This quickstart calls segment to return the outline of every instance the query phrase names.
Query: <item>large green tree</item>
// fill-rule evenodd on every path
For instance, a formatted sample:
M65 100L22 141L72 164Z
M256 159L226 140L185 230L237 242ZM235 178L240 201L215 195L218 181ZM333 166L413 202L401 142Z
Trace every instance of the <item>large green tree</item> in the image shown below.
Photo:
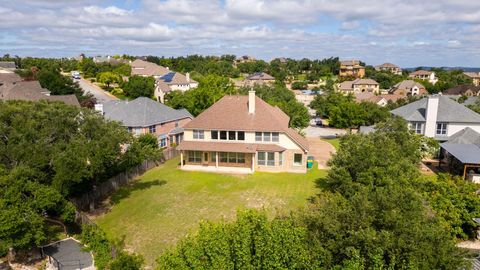
M144 77L136 75L131 77L130 77L128 81L124 83L122 87L125 94L129 97L135 99L133 98L142 97L152 97L154 93L155 83L155 79L152 77Z

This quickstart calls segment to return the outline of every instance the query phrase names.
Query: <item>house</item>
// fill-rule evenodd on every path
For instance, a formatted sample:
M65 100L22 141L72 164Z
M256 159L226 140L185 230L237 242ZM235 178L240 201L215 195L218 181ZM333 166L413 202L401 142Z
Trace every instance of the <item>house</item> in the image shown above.
M132 68L131 73L132 76L136 75L140 76L147 77L151 76L157 79L158 78L170 72L169 68L167 67L160 66L154 63L146 61L139 59L137 59L130 63L130 64Z
M439 166L442 166L442 163L447 165L447 169L452 173L459 175L463 175L463 178L467 179L476 183L480 183L480 133L468 127L467 127L453 135L447 142L440 144Z
M421 84L413 80L405 80L403 81L398 83L393 86L389 91L390 94L400 95L404 97L411 96L423 95L428 94L428 93L424 86Z
M255 95L255 91L249 91L248 96L232 95L225 96L202 113L184 127L184 140L177 148L181 153L181 168L185 170L194 170L216 172L241 173L252 173L256 171L306 173L306 161L308 150L308 141L289 126L289 117L277 107L272 106Z
M435 73L436 72L424 70L418 70L409 74L409 78L425 80L435 85L438 80Z
M455 101L447 97L438 95L432 95L398 108L391 111L392 114L403 118L409 123L409 127L417 134L422 134L428 137L434 138L440 141L445 141L458 132L468 127L480 133L480 115Z
M236 63L243 63L254 62L257 60L252 56L244 55L240 57L235 60Z
M124 63L127 61L119 58L120 59L118 59L109 55L105 56L100 56L100 55L98 56L94 56L92 60L93 60L94 63L107 63L115 65L119 64Z
M365 75L365 67L360 65L360 61L358 60L349 60L345 61L340 61L340 69L339 76L342 77L348 77L363 78Z
M464 72L465 75L471 78L474 86L480 86L480 74L476 72Z
M76 106L80 106L77 98L74 94L70 95L51 95L49 90L41 87L40 83L37 81L13 81L15 82L3 84L0 88L0 100L16 100L37 101L42 100L55 101L59 101L69 105Z
M183 74L176 72L169 72L162 76L157 79L155 87L154 96L157 101L164 103L164 97L168 92L173 91L180 91L184 92L194 88L198 87L198 82L190 78L189 73Z
M244 86L252 86L256 84L260 85L267 84L275 82L275 78L272 76L264 72L256 72L258 73L254 73L246 77L246 78L244 81Z
M442 92L444 95L459 95L470 96L479 96L480 94L480 86L476 86L464 84L463 85L459 85L445 90Z
M401 75L402 73L402 72L401 68L391 63L385 63L377 66L375 66L375 70L380 71L385 71L390 72L394 74Z
M125 101L117 100L109 101L103 104L96 104L95 109L104 115L108 119L121 122L132 133L137 136L149 133L156 136L160 147L164 148L171 147L181 142L183 138L183 127L193 119L193 116L185 109L176 110L155 101L149 98L144 97L140 97L131 101Z
M362 92L360 93L355 93L354 96L355 97L355 101L359 103L362 102L371 102L376 104L382 107L384 107L390 102L395 102L400 99L404 97L400 95L390 94L383 94L377 95L371 92Z
M16 66L15 62L11 61L0 61L0 73L9 73L13 72L16 68Z
M339 84L338 85L339 90L344 93L353 93L370 92L374 93L379 94L380 92L379 84L374 80L370 79L356 79L352 81L345 81Z

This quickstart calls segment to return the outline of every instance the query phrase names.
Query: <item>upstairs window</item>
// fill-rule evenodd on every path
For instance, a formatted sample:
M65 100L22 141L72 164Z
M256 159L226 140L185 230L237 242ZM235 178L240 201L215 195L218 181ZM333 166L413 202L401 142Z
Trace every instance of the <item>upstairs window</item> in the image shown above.
M203 141L204 137L204 131L202 130L193 130L193 139L202 139Z
M279 133L277 132L273 132L272 135L272 141L275 142L279 142Z
M262 132L255 132L255 141L262 141Z
M241 140L244 141L245 139L245 132L243 131L238 131L237 134L237 140Z
M446 135L447 133L447 123L437 123L436 134L437 135Z
M263 141L268 142L272 141L271 140L271 133L269 132L264 132L263 135Z
M150 126L149 127L149 133L156 133L156 126L154 125Z
M234 131L229 131L228 134L228 139L231 140L236 140L236 132Z
M413 122L411 125L411 130L412 130L417 134L422 134L423 132L423 128L422 128L423 126L421 122Z
M227 131L220 131L220 140L227 140Z
M218 140L218 131L214 130L216 131L211 131L211 139L214 140Z

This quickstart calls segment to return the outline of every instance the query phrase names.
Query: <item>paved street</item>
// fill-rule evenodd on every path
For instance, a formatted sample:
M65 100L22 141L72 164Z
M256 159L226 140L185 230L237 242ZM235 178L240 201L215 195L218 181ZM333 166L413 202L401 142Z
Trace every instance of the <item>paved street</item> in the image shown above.
M117 100L118 98L109 93L105 91L99 87L82 78L83 79L77 80L77 81L82 89L86 92L84 93L89 93L93 94L95 98L96 98L98 103L103 103L107 101L113 100Z

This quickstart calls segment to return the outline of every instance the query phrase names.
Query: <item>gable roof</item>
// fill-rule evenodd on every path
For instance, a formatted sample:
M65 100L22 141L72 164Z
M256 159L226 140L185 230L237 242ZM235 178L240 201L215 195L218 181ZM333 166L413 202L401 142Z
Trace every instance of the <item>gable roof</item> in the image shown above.
M189 78L187 81L187 76L177 72L170 72L166 74L165 74L158 79L164 82L168 85L177 85L179 84L184 85L192 83L196 83L197 82Z
M480 134L474 130L469 127L467 127L452 135L447 142L449 143L462 144L472 144L479 145L480 147Z
M452 95L460 95L464 94L469 90L475 93L476 93L480 92L480 86L475 86L466 84L462 84L445 90L444 89L443 94Z
M131 73L132 77L133 75L150 76L162 76L170 72L168 68L146 61L138 59L137 59L130 63L130 64L132 68Z
M250 80L275 80L275 78L268 74L264 72L258 72L250 75L245 79Z
M433 73L432 71L422 70L419 70L415 71L409 74L409 77L412 77L420 75L429 75Z
M413 80L404 80L394 85L392 89L394 90L399 89L410 90L415 86L416 86L420 89L425 88L423 85Z
M480 134L468 127L467 127L451 136L447 142L441 144L441 147L454 156L463 163L480 164Z
M0 86L8 84L11 84L17 82L22 81L22 79L18 74L14 73L0 73Z
M480 123L480 114L477 113L469 109L463 105L447 97L443 96L438 96L439 100L437 116L437 121L442 122L472 123ZM427 97L395 109L390 112L393 114L399 116L403 118L408 121L426 122L426 110L428 98L432 97Z
M0 88L0 99L7 100L19 100L36 101L43 100L56 101L60 101L70 105L76 106L80 106L79 102L75 95L51 95L49 90L41 87L40 83L37 81L20 81Z
M238 95L231 96L225 96L184 126L185 129L227 130L257 131L276 132L284 132L302 148L308 151L308 143L305 138L300 135L293 129L289 128L289 122L290 118L279 108L271 105L255 95L255 113L251 114L248 111L248 96Z
M464 72L465 75L471 78L478 78L476 79L480 78L480 74L476 72Z
M399 68L399 67L391 63L385 63L380 65L379 65L376 67L383 68Z
M0 61L0 68L9 69L16 69L16 65L15 62L11 61Z
M104 116L112 120L122 122L125 126L132 127L144 127L187 118L194 118L188 111L182 109L180 110L176 110L146 97L140 97L131 101L123 101L117 100L109 101L103 104L103 108Z
M379 85L379 83L372 79L367 78L363 79L358 78L356 79L352 82L354 86L355 85Z
M344 61L340 61L341 66L355 66L362 67L364 66L360 66L360 61L358 60L342 60Z

